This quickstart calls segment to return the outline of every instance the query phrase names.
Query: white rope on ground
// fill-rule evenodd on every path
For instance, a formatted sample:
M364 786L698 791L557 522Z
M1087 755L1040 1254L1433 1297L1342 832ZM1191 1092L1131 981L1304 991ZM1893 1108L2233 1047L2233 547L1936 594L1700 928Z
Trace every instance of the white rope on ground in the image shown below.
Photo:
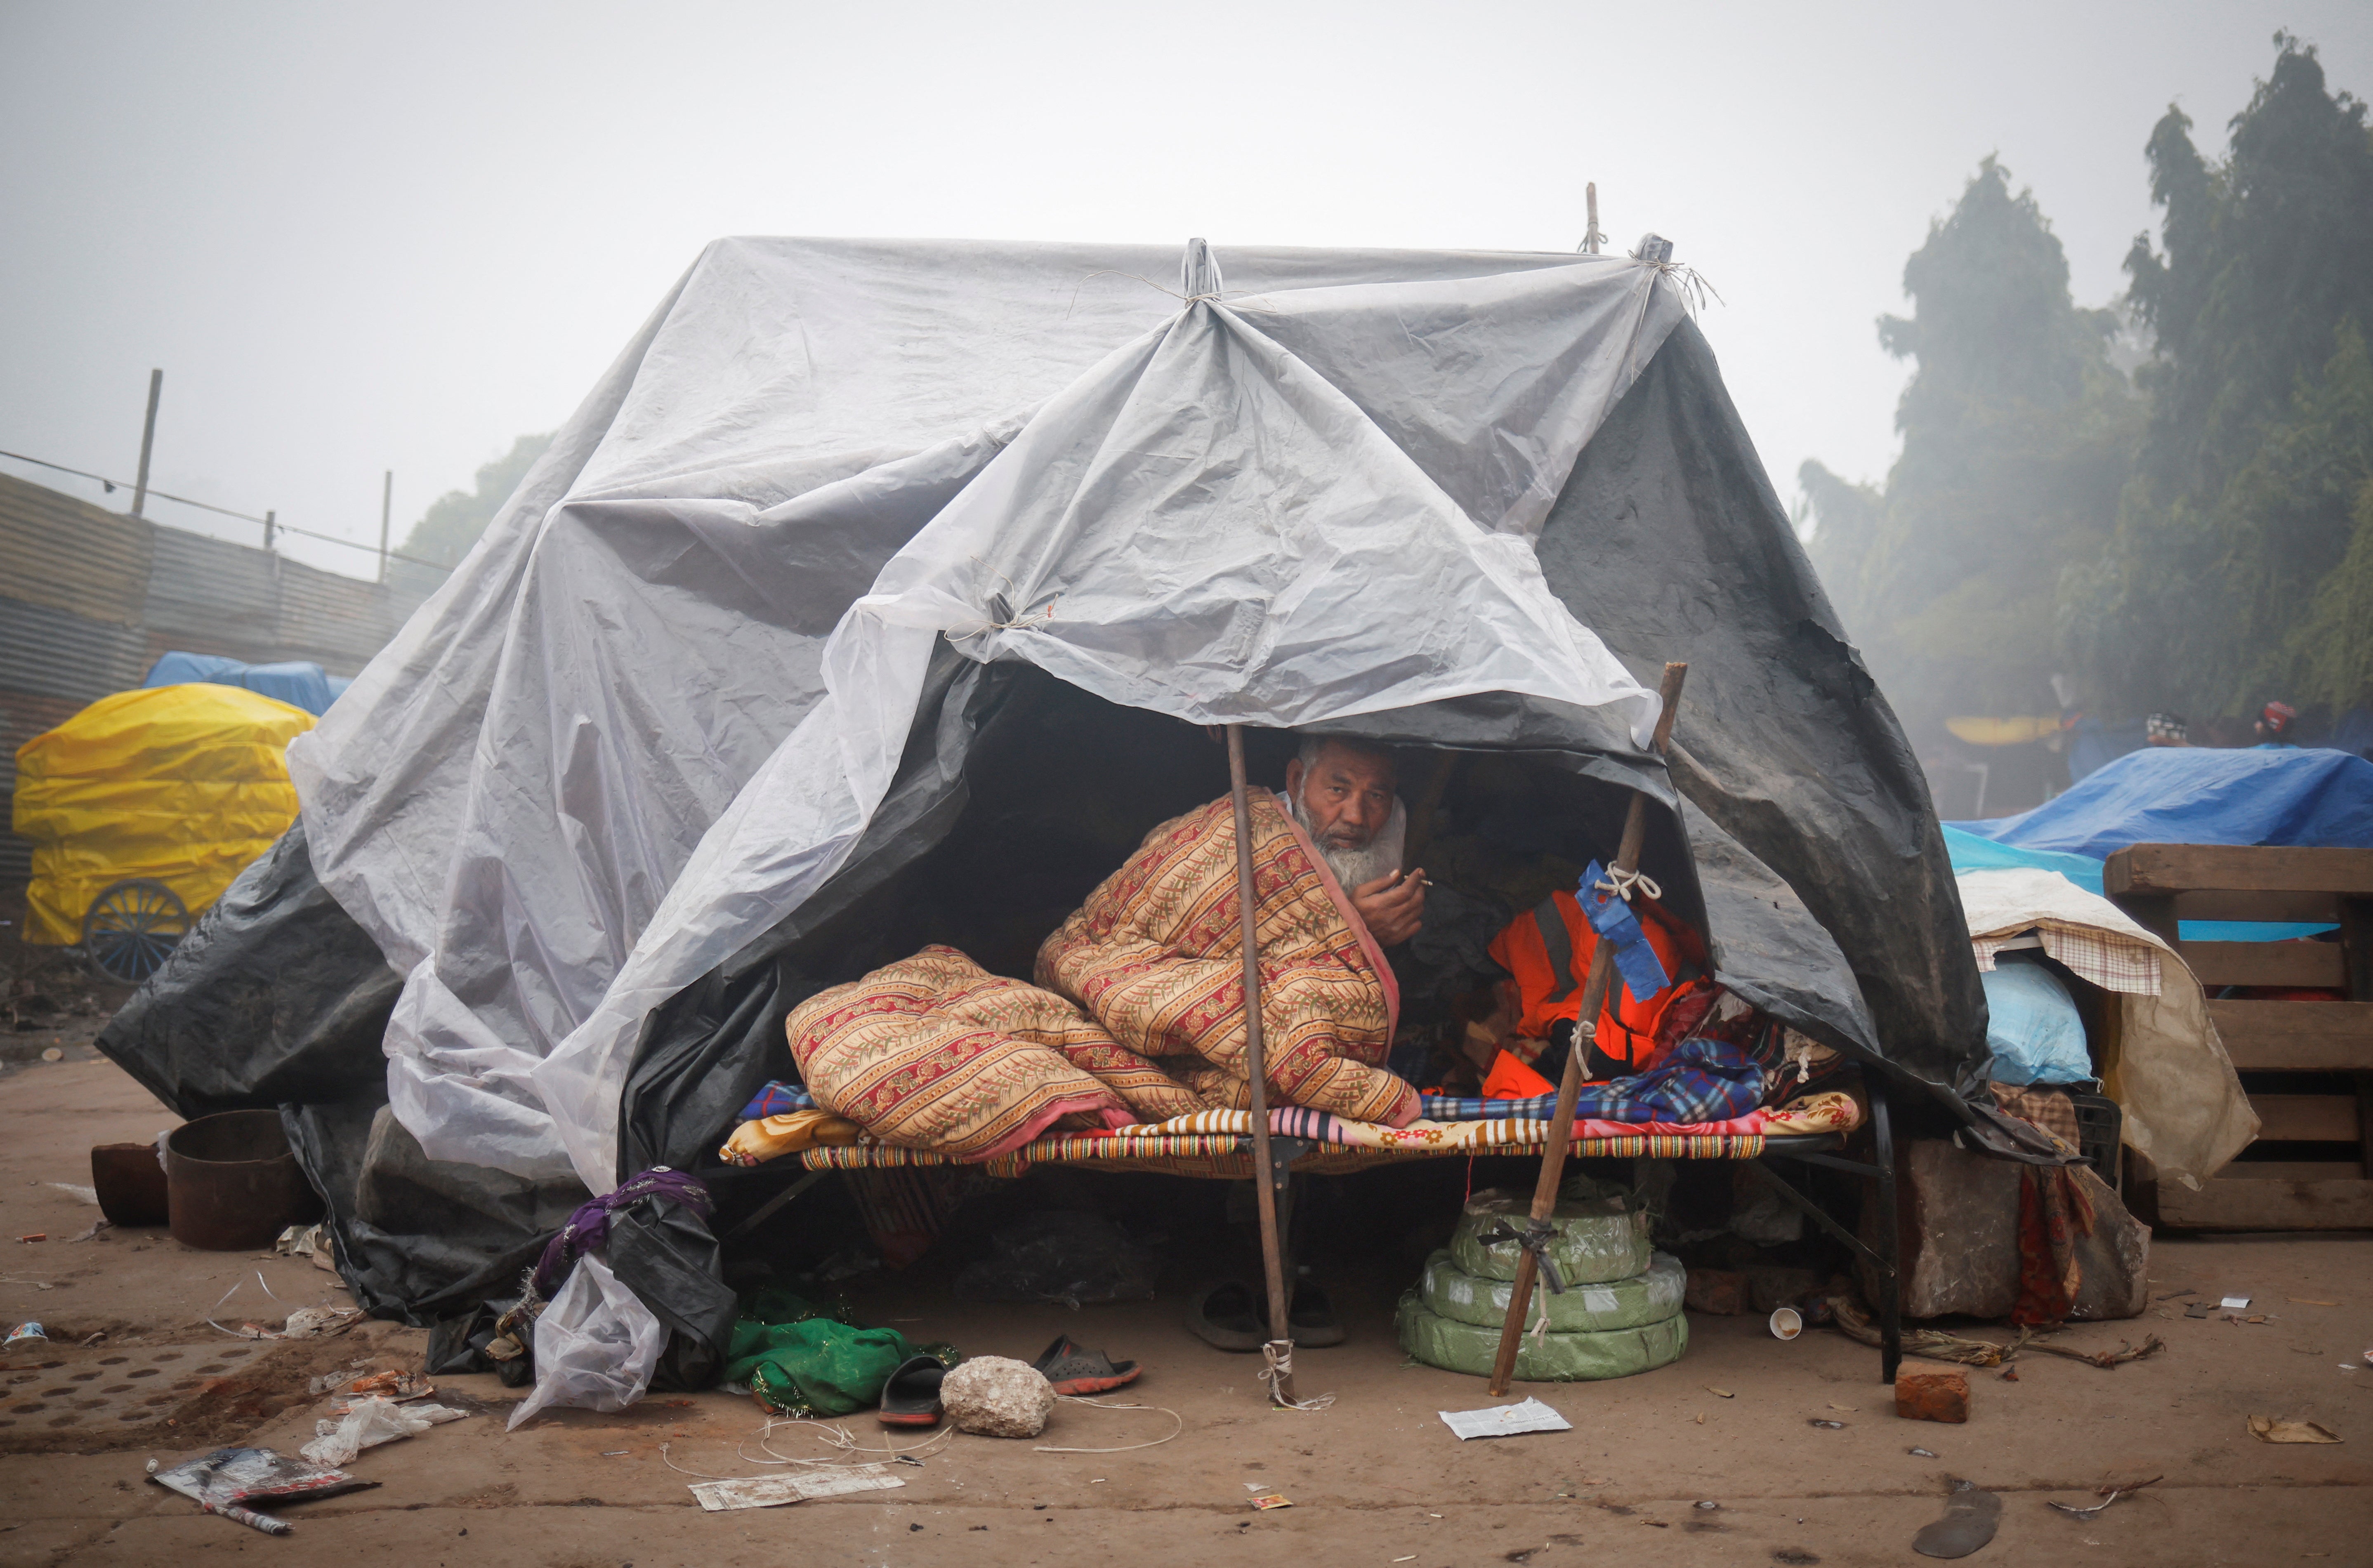
M1262 1345L1264 1365L1258 1378L1267 1386L1274 1407L1311 1411L1326 1410L1335 1402L1335 1395L1325 1394L1307 1400L1290 1399L1282 1391L1282 1385L1292 1376L1292 1340L1268 1340Z
M1100 1455L1126 1452L1159 1445L1174 1439L1183 1432L1183 1417L1165 1407L1151 1407L1135 1404L1113 1404L1081 1396L1058 1396L1063 1401L1109 1410L1151 1410L1171 1415L1175 1423L1173 1432L1162 1438L1116 1447L1075 1447L1039 1445L1033 1448L1037 1452Z
M901 1448L887 1444L878 1450L860 1445L848 1428L838 1423L795 1417L782 1418L768 1416L755 1440L772 1460L748 1460L753 1463L772 1463L838 1468L895 1460L902 1462L917 1462L914 1457L935 1451L950 1443L956 1430L951 1423L922 1443ZM845 1454L876 1456L871 1458L847 1460L824 1457L806 1458L780 1455L767 1440L777 1426L803 1426L816 1427L815 1439Z

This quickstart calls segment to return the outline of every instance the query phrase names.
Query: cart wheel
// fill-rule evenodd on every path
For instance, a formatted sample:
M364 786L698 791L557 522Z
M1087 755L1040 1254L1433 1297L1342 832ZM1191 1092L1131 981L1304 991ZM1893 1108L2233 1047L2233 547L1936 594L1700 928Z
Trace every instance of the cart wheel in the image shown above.
M160 967L191 926L183 901L166 883L146 878L118 882L103 891L88 908L83 924L82 947L87 959L106 977L130 984L143 983Z

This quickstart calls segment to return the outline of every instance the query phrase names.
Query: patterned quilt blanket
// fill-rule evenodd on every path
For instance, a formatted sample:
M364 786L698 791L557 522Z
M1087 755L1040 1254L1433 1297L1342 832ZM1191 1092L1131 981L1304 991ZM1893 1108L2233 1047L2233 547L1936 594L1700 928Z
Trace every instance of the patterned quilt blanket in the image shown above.
M1207 1107L1245 1109L1249 1104L1236 841L1232 802L1223 798L1154 828L1136 852L1041 947L1035 970L1039 985L1078 1003L1122 1047L1156 1063ZM1267 1079L1272 1103L1306 1107L1360 1122L1404 1126L1419 1115L1418 1094L1383 1066L1397 1014L1397 990L1383 954L1310 840L1270 791L1253 790L1250 798Z

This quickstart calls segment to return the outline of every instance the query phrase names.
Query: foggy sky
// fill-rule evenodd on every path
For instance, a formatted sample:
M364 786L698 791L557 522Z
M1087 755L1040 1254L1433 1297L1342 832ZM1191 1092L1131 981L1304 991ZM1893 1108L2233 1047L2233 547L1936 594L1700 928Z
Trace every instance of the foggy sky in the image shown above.
M1873 318L1902 309L1901 267L1988 152L2034 190L2068 251L2078 303L2106 303L2134 233L2152 224L2142 145L2170 99L2183 103L2212 156L2285 26L2317 45L2334 86L2373 93L2373 6L2358 1L1961 6L1239 5L139 5L0 2L0 447L129 479L150 367L167 372L152 485L375 544L381 469L395 471L395 534L522 432L555 427L709 239L734 234L965 237L1172 243L1339 245L1572 250L1584 234L1584 181L1596 179L1615 249L1656 229L1720 291L1702 322L1783 501L1808 455L1858 479L1884 476L1904 368L1877 348ZM255 544L258 530L156 501L149 517ZM298 540L292 556L368 576L368 555ZM0 469L98 498L98 488L2 460Z

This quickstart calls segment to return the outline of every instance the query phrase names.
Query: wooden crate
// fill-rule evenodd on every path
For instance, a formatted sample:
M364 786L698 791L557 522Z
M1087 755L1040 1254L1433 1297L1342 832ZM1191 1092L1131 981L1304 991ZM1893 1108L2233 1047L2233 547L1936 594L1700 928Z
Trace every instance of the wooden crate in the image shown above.
M2337 989L2348 1000L2210 1000L2207 1008L2237 1071L2250 1075L2251 1102L2263 1125L2249 1153L2195 1193L2168 1183L2156 1194L2162 1224L2222 1230L2373 1228L2373 850L2140 844L2113 853L2105 866L2105 890L2130 916L2176 946L2214 1000L2225 986ZM2181 919L2336 922L2340 942L2253 943L2181 941ZM2283 1145L2356 1145L2352 1158L2279 1158ZM2350 1078L2350 1093L2330 1093L2332 1074Z

